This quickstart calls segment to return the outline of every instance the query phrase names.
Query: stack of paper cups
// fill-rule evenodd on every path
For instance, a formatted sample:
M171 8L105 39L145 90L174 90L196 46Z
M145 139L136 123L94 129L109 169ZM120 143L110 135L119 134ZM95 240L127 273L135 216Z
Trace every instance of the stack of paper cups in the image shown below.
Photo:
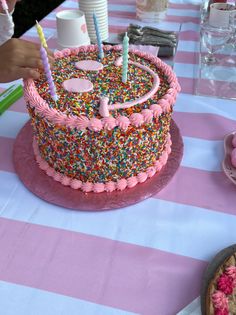
M100 34L102 40L106 40L109 36L108 31L108 13L107 0L79 0L79 6L80 10L84 12L85 15L88 32L90 38L93 43L96 43L96 33L93 18L93 13L95 13L98 21L98 23Z

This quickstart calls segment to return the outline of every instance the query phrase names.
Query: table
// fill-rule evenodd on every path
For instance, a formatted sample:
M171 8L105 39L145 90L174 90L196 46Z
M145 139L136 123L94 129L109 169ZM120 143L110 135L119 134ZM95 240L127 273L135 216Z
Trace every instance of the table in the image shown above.
M223 136L236 128L236 107L234 101L194 95L199 47L199 0L171 0L166 19L162 24L163 29L177 30L181 27L178 49L174 61L174 70L177 74L182 89L175 106L174 119L182 132L185 148L181 166L167 187L154 197L133 206L117 210L97 213L73 211L44 202L28 191L18 179L12 163L12 150L16 136L29 117L26 110L23 98L18 101L0 117L0 301L1 315L42 315L139 314L174 315L199 295L202 277L208 261L221 249L236 242L236 189L221 171L221 162L223 158ZM135 0L109 0L109 18L110 32L115 33L123 31L129 23L135 22ZM55 12L65 8L77 8L77 0L65 2L41 21L47 38L55 34ZM38 41L36 29L32 27L22 38ZM52 36L48 45L53 47L55 41ZM9 84L1 84L1 90L5 89Z

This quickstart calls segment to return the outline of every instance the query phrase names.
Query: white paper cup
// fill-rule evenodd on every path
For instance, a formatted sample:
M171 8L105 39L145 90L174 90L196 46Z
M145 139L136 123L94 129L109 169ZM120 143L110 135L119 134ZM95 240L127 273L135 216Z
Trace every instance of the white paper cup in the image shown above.
M220 27L224 28L229 26L229 22L230 14L231 14L236 11L234 6L230 4L224 3L214 3L210 5L210 7L209 24L214 27Z
M64 47L72 48L73 47L78 47L84 45L90 45L90 39L88 34L86 22L84 13L80 10L65 10L59 12L56 14L57 30L57 39L59 46Z

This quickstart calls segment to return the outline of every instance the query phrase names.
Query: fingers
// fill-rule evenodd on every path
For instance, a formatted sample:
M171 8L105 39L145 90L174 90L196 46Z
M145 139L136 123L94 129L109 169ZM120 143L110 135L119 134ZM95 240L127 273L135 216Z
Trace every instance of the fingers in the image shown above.
M36 50L40 56L40 50L41 44L35 43L25 40L20 40L23 42L24 42L25 47L29 49L30 50ZM54 60L54 55L52 51L48 48L46 48L48 56L49 57L53 58Z
M15 48L14 61L15 64L20 67L37 69L43 69L43 65L40 52L40 45L38 44L32 43L28 41L22 40L19 42L17 42L17 48ZM47 50L49 54L48 59L50 64L53 65L54 61L54 59L52 56L52 52L49 50Z
M40 75L40 73L33 69L28 68L24 68L18 67L16 75L17 73L18 78L29 79L31 78L36 80L39 79Z

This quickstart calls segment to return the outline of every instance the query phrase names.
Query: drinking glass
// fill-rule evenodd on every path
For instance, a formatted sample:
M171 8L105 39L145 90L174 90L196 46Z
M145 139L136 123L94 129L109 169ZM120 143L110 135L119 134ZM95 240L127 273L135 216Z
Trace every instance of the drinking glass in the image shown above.
M234 49L236 49L236 12L234 11L230 14L229 21L229 25L232 31L232 38L231 42L233 46Z
M223 48L229 39L232 33L232 29L229 26L224 28L216 27L214 27L206 23L201 25L201 31L200 31L202 43L206 49L208 53L204 58L204 62L207 64L214 64L218 61L214 54L215 54L215 52Z

